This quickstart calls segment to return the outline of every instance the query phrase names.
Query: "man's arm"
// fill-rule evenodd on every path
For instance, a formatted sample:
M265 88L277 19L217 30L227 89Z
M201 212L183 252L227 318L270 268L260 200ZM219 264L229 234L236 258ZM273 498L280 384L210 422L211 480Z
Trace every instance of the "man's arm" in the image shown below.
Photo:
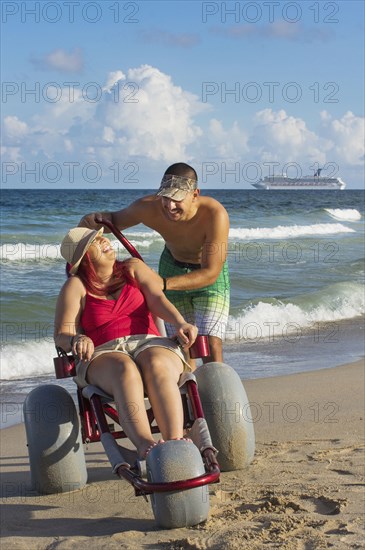
M79 226L83 227L87 227L91 229L97 229L101 227L101 224L96 223L95 218L103 218L113 224L117 229L122 230L148 221L149 213L148 197L145 197L134 202L126 208L113 212L94 212L86 215L79 221ZM109 232L109 228L105 228L105 232Z
M225 209L222 207L215 210L206 222L207 226L205 239L202 254L201 268L193 271L187 274L171 277L166 280L166 290L191 290L198 289L213 284L217 279L221 271L227 256L229 225L229 218Z

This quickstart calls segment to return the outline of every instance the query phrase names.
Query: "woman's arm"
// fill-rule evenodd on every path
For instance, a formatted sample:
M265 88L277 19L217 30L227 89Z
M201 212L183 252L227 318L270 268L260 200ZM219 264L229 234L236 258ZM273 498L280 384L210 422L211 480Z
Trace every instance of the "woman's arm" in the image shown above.
M91 339L80 333L80 319L83 307L82 305L83 299L86 293L83 285L78 277L70 277L63 286L57 299L55 316L54 331L54 337L55 345L62 348L67 352L71 351L81 359L89 360L94 350L94 345Z
M195 341L197 334L197 327L186 322L183 317L176 308L165 296L161 289L160 278L156 273L140 260L132 259L124 263L128 272L137 282L139 287L144 295L149 309L153 314L176 327L176 334L181 342L185 346L190 347Z

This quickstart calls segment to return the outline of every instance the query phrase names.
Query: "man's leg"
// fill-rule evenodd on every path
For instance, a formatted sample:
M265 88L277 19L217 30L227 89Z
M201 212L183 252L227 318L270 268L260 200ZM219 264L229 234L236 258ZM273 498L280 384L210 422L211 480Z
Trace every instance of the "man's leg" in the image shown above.
M206 357L202 358L203 363L214 362L223 362L223 341L228 320L229 306L229 292L226 292L224 295L207 291L193 291L190 293L186 293L185 296L169 296L169 298L183 316L187 322L194 324L198 327L198 335L204 336L208 336L210 351L210 355ZM171 325L165 324L167 335L171 337L176 328ZM189 363L193 371L196 369L196 363L194 359L189 359Z
M214 361L223 362L223 357L222 344L225 334L226 327L228 320L230 296L230 284L228 268L227 264L225 264L216 282L212 285L206 288L182 292L178 291L167 291L166 296L175 306L183 316L187 322L194 324L198 327L199 335L203 335L208 336L211 353L210 356L203 359L204 363ZM161 276L167 277L186 273L190 270L183 269L175 264L171 254L165 249L161 256L159 266L159 272ZM171 336L175 328L165 323L167 335ZM189 363L193 371L197 367L194 360L190 359Z
M210 351L210 356L209 356L202 358L203 362L203 363L214 362L223 362L223 358L222 339L218 337L214 336L208 336Z
M229 311L229 291L222 293L211 291L203 291L200 293L196 292L193 301L194 306L196 323L198 327L200 335L207 335L211 354L203 359L203 363L214 362L223 362L223 341L225 334Z

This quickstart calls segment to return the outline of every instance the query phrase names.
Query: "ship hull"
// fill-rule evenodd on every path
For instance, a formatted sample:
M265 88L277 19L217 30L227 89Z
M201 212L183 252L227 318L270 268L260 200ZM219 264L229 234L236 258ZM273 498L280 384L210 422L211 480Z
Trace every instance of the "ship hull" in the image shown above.
M330 181L326 178L313 180L307 179L296 179L296 180L288 178L266 178L256 183L252 184L256 189L271 190L341 190L345 189L346 185L339 177Z

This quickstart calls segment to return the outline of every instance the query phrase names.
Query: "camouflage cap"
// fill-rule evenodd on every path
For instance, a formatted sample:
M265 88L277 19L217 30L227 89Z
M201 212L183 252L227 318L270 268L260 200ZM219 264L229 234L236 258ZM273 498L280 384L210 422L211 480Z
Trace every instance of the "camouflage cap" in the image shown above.
M169 174L163 176L160 187L157 193L158 196L166 197L178 202L183 200L189 192L191 192L197 189L197 181L194 179L182 176L177 176Z

